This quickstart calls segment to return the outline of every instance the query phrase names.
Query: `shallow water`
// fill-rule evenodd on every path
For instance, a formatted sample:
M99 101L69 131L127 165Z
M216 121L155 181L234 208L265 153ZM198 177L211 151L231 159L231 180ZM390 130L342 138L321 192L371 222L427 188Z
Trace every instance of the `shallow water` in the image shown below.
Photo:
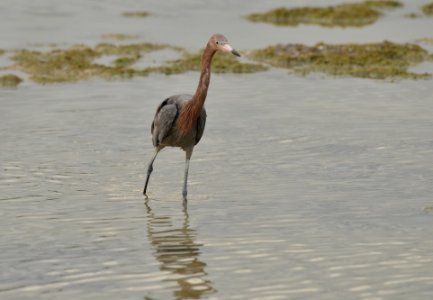
M96 81L40 86L27 81L17 89L3 89L0 93L0 223L2 230L0 241L0 299L9 299L251 299L430 299L433 292L433 214L426 208L433 207L433 80L390 82L342 78L337 79L316 75L302 78L274 68L268 72L246 75L213 75L207 102L208 120L204 136L194 153L190 168L189 201L187 211L182 208L181 195L184 155L179 149L165 149L157 158L149 187L151 201L145 206L141 195L146 165L152 153L150 125L156 107L161 100L174 93L189 93L196 87L197 73L168 76L155 75L124 81ZM188 1L184 2L149 2L149 10L159 14L147 20L117 18L117 11L134 10L113 0L107 3L76 1L58 8L45 1L34 1L31 8L23 5L24 1L10 2L7 20L0 18L1 24L14 22L12 16L17 13L24 24L10 32L0 48L17 47L40 41L61 43L96 42L101 34L115 32L141 35L144 40L168 42L174 40L178 46L202 47L199 36L208 36L218 22L218 14L229 4L234 6L223 18L221 29L240 50L254 46L253 36L241 31L247 28L267 28L273 35L256 35L258 47L271 42L287 42L289 32L307 33L310 27L291 29L262 26L238 20L239 15L274 5L258 1L249 3ZM377 29L377 38L395 40L429 36L415 27L380 31L384 23L403 24L391 15L372 27L356 31L369 40L377 40L370 33ZM178 6L177 20L200 21L202 12L210 21L182 39L176 34L188 28L172 27L170 4ZM347 40L349 30L320 29L322 41ZM66 26L80 12L84 20L75 28ZM143 28L131 28L132 23L147 23ZM102 13L92 22L91 16L96 10ZM87 32L79 29L85 25L94 24ZM103 18L109 14L119 23ZM433 22L423 18L412 23ZM166 35L156 36L156 28ZM51 34L43 26L52 26Z

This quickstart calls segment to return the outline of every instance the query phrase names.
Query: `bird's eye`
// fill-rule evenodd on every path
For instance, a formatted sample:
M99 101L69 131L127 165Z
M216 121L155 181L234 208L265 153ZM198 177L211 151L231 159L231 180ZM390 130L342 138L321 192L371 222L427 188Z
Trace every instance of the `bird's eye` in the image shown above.
M219 41L216 41L216 44L219 45L220 44Z

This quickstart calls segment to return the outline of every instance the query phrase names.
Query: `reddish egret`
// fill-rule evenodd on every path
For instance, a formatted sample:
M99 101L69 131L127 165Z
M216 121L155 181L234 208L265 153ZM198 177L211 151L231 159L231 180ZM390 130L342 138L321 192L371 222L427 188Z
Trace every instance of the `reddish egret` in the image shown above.
M149 163L147 173L143 194L148 198L146 192L150 176L153 170L153 163L157 156L160 150L167 146L174 147L180 147L186 152L186 156L183 187L182 194L184 202L187 200L187 183L189 164L192 154L194 146L200 141L204 131L206 119L206 112L204 106L208 88L210 83L211 65L212 59L217 51L226 52L230 52L238 57L240 54L230 46L226 38L223 35L217 34L212 35L207 44L201 59L201 73L198 86L194 95L174 95L164 100L158 107L151 127L152 141L155 148L155 153Z

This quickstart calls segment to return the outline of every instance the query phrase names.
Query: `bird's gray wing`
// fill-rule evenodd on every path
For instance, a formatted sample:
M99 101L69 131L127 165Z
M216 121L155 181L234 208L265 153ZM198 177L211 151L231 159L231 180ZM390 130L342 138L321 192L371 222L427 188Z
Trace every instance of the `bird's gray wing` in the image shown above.
M203 109L198 119L197 120L197 124L196 129L197 127L196 136L195 145L197 145L200 140L201 139L204 132L206 120L207 116L206 111L203 107Z
M171 98L168 98L166 99L162 102L160 104L157 108L154 118L154 119L151 125L151 133L152 135L154 130L155 124L155 120L158 114L162 108L163 106L167 105L167 104L170 99Z
M177 103L173 101L169 98L165 99L157 109L151 128L152 138L153 144L156 148L160 144L163 139L168 136L178 116L179 112L179 108Z

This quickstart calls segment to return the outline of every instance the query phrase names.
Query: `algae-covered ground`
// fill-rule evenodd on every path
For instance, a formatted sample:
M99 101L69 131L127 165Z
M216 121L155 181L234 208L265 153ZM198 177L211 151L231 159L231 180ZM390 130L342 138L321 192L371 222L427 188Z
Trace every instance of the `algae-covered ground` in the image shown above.
M119 33L114 33L110 34L105 34L101 35L102 38L107 39L120 41L133 39L137 39L138 37L139 36L125 34Z
M92 48L87 46L81 45L75 46L65 49L57 49L46 51L16 50L11 58L16 63L13 67L29 74L32 80L39 83L43 83L84 80L96 77L110 78L115 77L130 77L134 75L146 74L146 70L136 70L123 65L118 65L110 66L94 63L95 59L104 55L115 55L131 57L139 56L143 54L167 47L166 45L144 43L125 45L117 45L106 43L101 43Z
M388 42L365 44L341 44L333 45L321 43L311 47L300 44L277 45L250 51L247 56L252 62L242 62L230 54L219 54L215 56L212 66L213 73L250 73L263 71L269 68L262 63L277 67L287 68L297 73L305 75L314 72L320 72L331 75L379 79L390 79L407 78L414 79L429 78L431 74L410 72L407 68L433 58L424 48L414 44L400 44ZM12 51L11 59L15 64L7 68L26 72L31 80L41 84L70 81L77 81L98 78L110 79L117 78L129 78L135 76L145 76L151 73L160 73L168 75L200 70L200 60L203 49L196 53L189 53L184 49L164 44L140 43L119 45L108 43L100 43L93 47L82 45L77 45L64 49L54 49L42 51L21 49ZM164 49L170 49L179 53L180 58L162 62L156 65L141 68L134 65L151 52L159 51ZM111 63L104 64L97 62L98 58L111 57Z
M0 87L15 87L19 85L22 81L23 80L19 77L13 74L8 74L0 76Z
M78 45L63 49L57 49L46 51L24 50L15 50L11 58L16 63L9 68L27 72L31 80L42 84L58 82L85 80L98 77L107 79L116 78L126 78L134 76L143 76L153 73L173 74L199 70L201 53L191 54L180 48L162 44L143 43L118 45L107 43L100 43L93 47ZM267 68L259 64L247 63L242 63L230 55L226 54L218 54L213 63L213 71L219 73L249 73L263 70ZM163 63L157 66L136 69L133 65L148 53L164 49L171 49L182 54L181 58ZM101 64L94 61L105 56L112 56L116 57L111 64Z
M424 13L424 14L428 15L433 16L433 1L432 3L426 4L423 6L422 5L422 10Z
M292 44L271 46L266 48L252 51L249 55L250 58L261 62L267 63L273 66L286 68L298 73L305 74L313 72L320 72L331 75L338 76L348 76L364 78L385 79L412 78L411 79L429 78L432 75L425 73L421 74L410 72L409 67L431 59L431 55L423 48L414 44L399 44L385 41L381 43L357 44L340 44L334 45L322 43L317 44L311 47L298 44Z
M137 17L141 18L146 17L150 15L150 13L146 11L127 11L129 12L124 12L122 15L126 17Z
M433 44L433 38L424 38L416 40L421 43L432 44Z
M319 7L307 7L287 8L283 7L274 9L264 13L254 13L246 16L247 19L254 22L263 22L281 26L296 26L300 24L313 24L330 27L356 27L369 25L375 22L383 14L382 9L389 9L401 7L402 3L398 1L391 0L387 1L366 1L358 3L344 3L333 6Z
M231 55L225 54L219 54L214 57L212 64L212 72L219 73L252 73L266 70L268 68L260 64L248 63L241 63L238 59ZM177 60L173 60L168 62L164 65L156 68L152 68L152 70L163 73L168 75L171 74L183 73L189 71L200 71L200 62L202 51L198 52L200 53L192 54L186 53L183 57Z

